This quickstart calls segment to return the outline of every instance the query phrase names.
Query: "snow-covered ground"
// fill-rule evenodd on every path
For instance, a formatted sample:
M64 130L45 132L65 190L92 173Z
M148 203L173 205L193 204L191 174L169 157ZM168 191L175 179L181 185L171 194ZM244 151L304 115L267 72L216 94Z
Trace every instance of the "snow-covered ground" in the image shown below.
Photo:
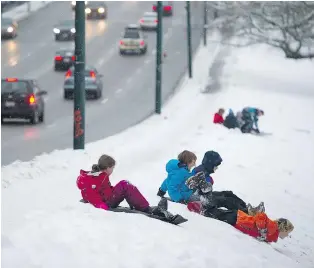
M10 164L2 169L2 268L70 268L105 268L146 268L163 267L172 268L239 267L270 268L289 267L314 268L314 215L312 205L314 201L314 119L314 66L313 62L285 60L280 53L264 47L249 48L220 53L219 57L225 56L225 68L221 69L223 61L216 63L222 73L219 83L221 88L210 94L201 94L208 70L208 64L218 51L213 43L207 49L201 48L195 60L195 79L183 83L182 88L163 110L162 116L154 116L141 124L107 139L88 145L85 152L59 151L38 157L32 162ZM78 202L80 194L76 187L76 178L80 168L89 169L102 153L112 154L117 160L116 170L111 178L113 184L124 178L136 184L153 205L159 202L156 193L165 175L165 163L184 149L193 150L198 156L200 162L205 151L214 149L220 153L224 161L214 176L216 190L230 189L248 202L256 204L264 200L268 215L273 218L286 217L296 225L291 237L270 245L259 242L243 234L226 224L191 213L183 205L170 203L169 209L186 217L190 220L178 227L139 215L106 212ZM260 129L272 135L262 137L246 135L212 124L212 116L219 107L232 108L236 111L248 105L264 108L265 115L260 121Z

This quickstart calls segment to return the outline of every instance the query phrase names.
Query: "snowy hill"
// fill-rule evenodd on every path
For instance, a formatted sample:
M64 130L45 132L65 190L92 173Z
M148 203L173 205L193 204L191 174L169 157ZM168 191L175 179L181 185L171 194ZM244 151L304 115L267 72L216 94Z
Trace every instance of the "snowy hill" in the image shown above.
M169 268L246 267L263 268L296 267L307 268L314 267L314 215L312 205L314 201L314 119L314 66L313 62L303 61L294 62L283 59L280 53L264 47L259 47L230 51L223 49L219 52L215 44L210 44L207 49L201 48L195 60L195 78L191 81L186 80L177 94L165 107L162 116L154 116L141 124L110 138L88 145L85 152L59 151L37 157L33 162L15 163L2 169L2 268L70 268L105 268L151 268L164 267ZM110 178L113 184L125 178L137 185L153 206L158 202L156 193L165 175L165 163L184 149L195 151L200 162L205 151L213 149L221 154L223 162L214 176L216 190L232 190L246 201L256 204L264 200L267 214L272 218L284 217L290 219L295 226L291 237L270 245L259 242L243 234L226 224L191 213L183 205L170 203L169 210L184 216L190 220L178 227L139 215L105 212L79 202L80 194L76 187L75 182L80 168L89 169L102 153L112 154L117 160L116 170ZM271 134L263 137L245 135L212 124L212 116L219 107L232 108L236 111L248 105L264 108L265 115L260 121L260 129ZM214 63L221 74L221 80L212 82L215 87L210 95L200 93L207 81L208 63L218 57Z

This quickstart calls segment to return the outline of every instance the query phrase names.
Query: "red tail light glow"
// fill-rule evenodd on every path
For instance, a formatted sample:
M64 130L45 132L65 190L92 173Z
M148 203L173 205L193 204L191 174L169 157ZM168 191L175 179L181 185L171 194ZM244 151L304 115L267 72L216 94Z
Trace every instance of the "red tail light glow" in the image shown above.
M158 23L158 20L155 20L155 23Z
M55 57L56 62L57 61L61 61L62 60L62 56L58 56L60 55L56 56Z
M36 103L36 100L34 95L30 95L28 101L30 105L32 105Z
M6 78L6 82L16 82L19 80L16 78Z
M92 78L96 78L96 75L94 71L90 71L90 75Z
M72 73L71 70L68 70L65 76L67 78L71 77Z
M144 19L142 19L141 18L140 23L144 23Z
M76 59L76 57L74 56L72 56L72 61L75 61Z
M124 45L124 43L121 39L120 44L120 45Z
M168 12L172 10L172 7L170 6L166 6L163 8L165 9L163 10Z
M153 5L153 11L157 11L157 6Z
M142 39L142 41L140 41L140 45L143 46L145 45L145 43Z

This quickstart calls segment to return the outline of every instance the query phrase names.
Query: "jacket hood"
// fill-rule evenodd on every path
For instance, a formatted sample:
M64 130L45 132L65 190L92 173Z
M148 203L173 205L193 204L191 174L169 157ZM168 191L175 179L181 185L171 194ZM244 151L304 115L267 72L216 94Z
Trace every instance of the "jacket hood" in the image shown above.
M218 152L212 151L207 151L204 156L203 161L202 159L202 164L205 170L210 174L214 172L214 168L218 166L222 163L222 159Z
M169 173L175 170L178 170L180 168L180 164L179 166L180 162L176 159L173 159L169 161L166 165L166 171Z

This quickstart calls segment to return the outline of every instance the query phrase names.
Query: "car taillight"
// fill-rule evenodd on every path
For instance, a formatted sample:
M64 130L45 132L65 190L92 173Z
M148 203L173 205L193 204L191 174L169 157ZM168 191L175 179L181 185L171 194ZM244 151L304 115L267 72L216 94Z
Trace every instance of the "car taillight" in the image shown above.
M6 82L16 82L19 80L16 78L6 78Z
M28 99L28 103L31 105L35 104L36 102L35 96L34 95L30 95Z
M74 56L71 57L73 62L74 60L75 62L76 57Z
M142 19L141 18L140 23L144 23L144 19Z
M124 43L121 39L120 44L120 45L124 45Z
M145 45L145 43L142 39L142 41L140 41L140 45L143 46Z
M156 11L157 10L157 6L154 5L153 7L153 11Z
M62 56L55 56L55 60L57 61L61 61L62 60Z
M158 23L158 20L155 20L155 23Z
M90 75L92 78L96 78L96 75L94 71L90 71Z
M65 76L67 77L65 78L67 78L71 77L72 73L71 70L68 70Z
M171 11L172 7L170 6L165 6L164 9L166 11Z

